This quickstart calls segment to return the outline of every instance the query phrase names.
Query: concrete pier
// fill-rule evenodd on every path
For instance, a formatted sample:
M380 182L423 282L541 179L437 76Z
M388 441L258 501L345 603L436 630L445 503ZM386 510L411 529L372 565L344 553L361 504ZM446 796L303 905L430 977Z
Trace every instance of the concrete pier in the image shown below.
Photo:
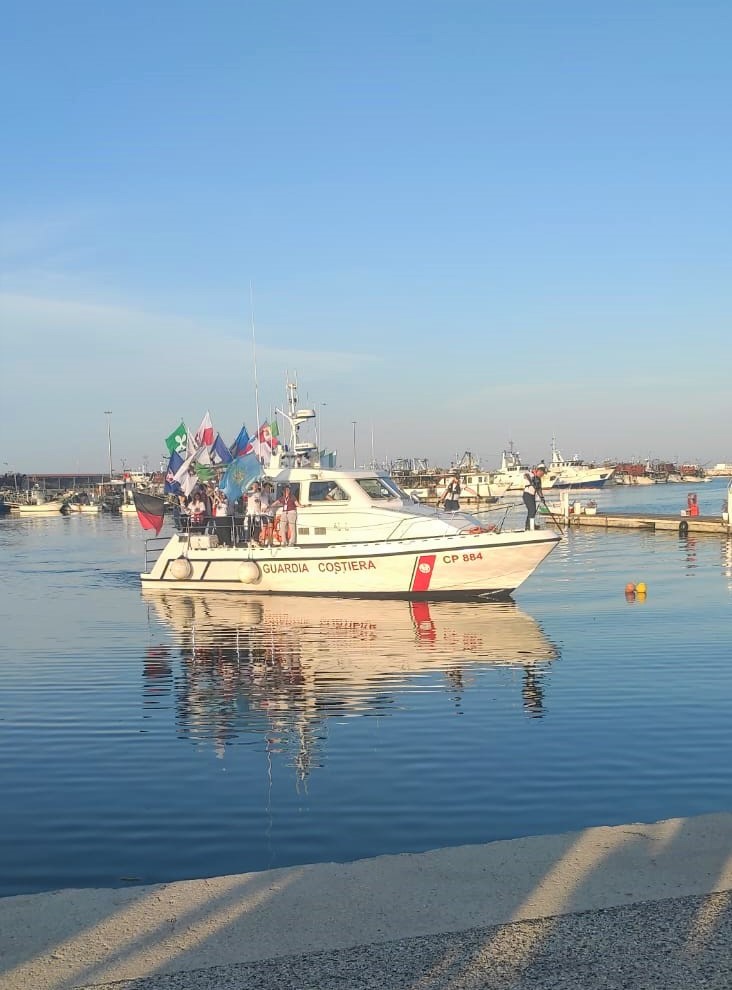
M423 990L493 988L497 990L627 988L675 990L684 987L728 988L732 983L732 814L712 815L610 827L338 864L322 864L233 876L113 890L70 890L0 899L0 989L5 990L70 990L77 987L116 990L239 990L303 988L407 988Z
M678 533L683 523L687 533L720 535L726 537L732 536L732 529L728 521L719 516L682 516L678 514L628 513L611 513L598 511L594 514L583 513L564 515L552 514L559 525L613 529L643 529L655 531L670 531ZM552 516L543 514L538 517L549 524L552 520Z

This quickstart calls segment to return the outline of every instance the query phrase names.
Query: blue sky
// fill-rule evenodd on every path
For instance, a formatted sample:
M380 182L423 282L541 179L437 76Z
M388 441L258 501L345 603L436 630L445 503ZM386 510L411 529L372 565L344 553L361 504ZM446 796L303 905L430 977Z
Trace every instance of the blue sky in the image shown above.
M260 411L283 404L286 373L298 374L301 403L321 411L321 438L351 464L355 419L358 462L386 459L414 456L445 464L469 449L491 468L510 439L529 461L549 456L552 434L565 456L730 461L731 81L732 6L727 2L515 0L468 2L136 2L11 0L3 6L0 186L0 396L3 430L0 459L16 471L104 470L110 408L114 466L160 462L164 438L182 417L194 429L207 409L227 441L255 421L252 322L255 328Z

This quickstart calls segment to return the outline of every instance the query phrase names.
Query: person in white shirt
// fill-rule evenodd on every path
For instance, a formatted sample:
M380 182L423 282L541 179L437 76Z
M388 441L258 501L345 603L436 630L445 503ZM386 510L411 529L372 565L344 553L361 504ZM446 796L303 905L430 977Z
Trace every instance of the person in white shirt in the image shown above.
M215 530L221 544L226 545L230 545L232 541L232 535L231 510L229 501L225 493L219 489L214 494L213 514Z
M260 536L262 520L262 494L259 482L254 482L250 490L247 494L247 498L245 515L246 533L246 539L250 542L257 542Z

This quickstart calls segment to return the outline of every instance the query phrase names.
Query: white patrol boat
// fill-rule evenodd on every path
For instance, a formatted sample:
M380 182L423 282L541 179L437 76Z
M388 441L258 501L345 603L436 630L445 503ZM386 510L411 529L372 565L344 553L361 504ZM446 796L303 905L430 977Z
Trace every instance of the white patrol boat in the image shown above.
M564 459L556 446L556 439L552 437L552 455L547 474L553 479L553 487L557 489L566 488L602 488L614 475L615 468L590 464L577 457L569 459ZM548 487L543 483L543 489Z
M140 575L144 585L189 591L207 589L245 593L391 597L399 596L420 599L506 597L523 583L558 543L561 537L551 530L506 531L463 512L446 512L416 503L383 471L327 469L320 466L316 444L299 441L299 428L316 414L311 410L296 411L296 386L288 384L290 411L283 414L293 428L290 450L277 446L261 477L273 487L276 500L287 484L297 500L296 545L260 545L235 538L230 545L222 545L215 534L175 532L161 548L158 539L146 540L146 571Z

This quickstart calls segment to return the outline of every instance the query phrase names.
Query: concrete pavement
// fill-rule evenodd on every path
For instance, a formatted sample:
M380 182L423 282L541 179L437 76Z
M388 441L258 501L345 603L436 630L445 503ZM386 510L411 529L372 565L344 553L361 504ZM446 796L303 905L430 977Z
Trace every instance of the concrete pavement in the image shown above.
M326 864L118 890L70 890L0 899L0 990L68 990L79 987L115 987L119 990L233 990L261 988L466 988L661 988L732 987L732 815L720 814L443 849L421 854L382 857L345 864Z

